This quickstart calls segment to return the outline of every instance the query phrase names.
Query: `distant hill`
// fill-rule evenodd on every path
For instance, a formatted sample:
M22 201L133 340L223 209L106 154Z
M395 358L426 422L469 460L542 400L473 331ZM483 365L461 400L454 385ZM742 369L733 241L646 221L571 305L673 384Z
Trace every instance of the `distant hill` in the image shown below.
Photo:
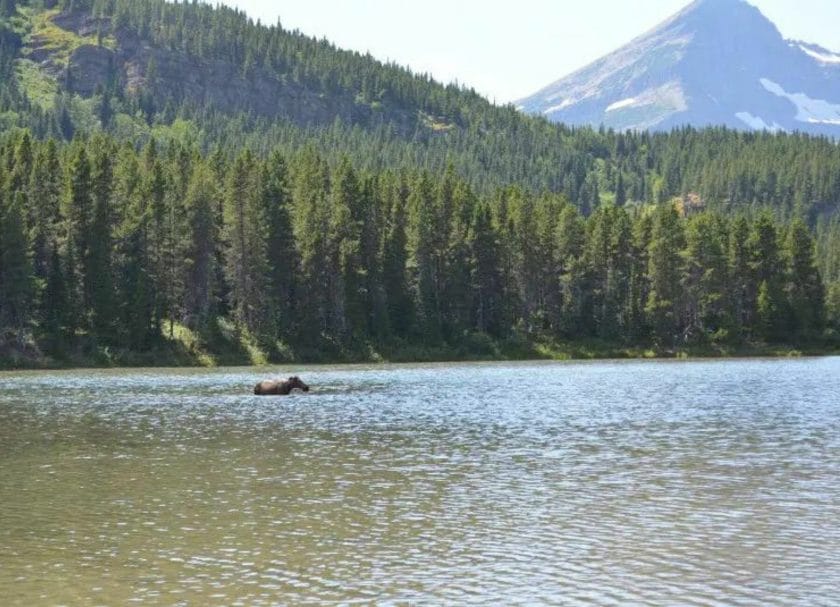
M798 131L823 135L840 136L840 55L812 44L784 39L776 27L759 10L743 0L698 0L657 27L596 62L548 86L517 104L527 113L543 115L554 121L577 125L604 125L617 129L642 129L667 130L680 125L706 126L721 125L743 130Z
M15 127L30 128L37 136L72 139L75 134L102 131L143 144L151 138L189 140L208 150L214 146L247 146L264 153L276 147L295 149L313 141L331 152L351 153L360 164L369 168L422 166L440 172L451 162L474 183L484 186L517 183L536 189L562 190L570 172L582 181L591 161L572 141L569 130L521 115L512 106L497 107L470 89L435 82L431 77L308 37L298 32L254 22L239 10L197 2L172 3L161 0L82 0L14 2L4 0L0 9L0 115L0 132ZM533 153L542 159L538 167L527 160Z

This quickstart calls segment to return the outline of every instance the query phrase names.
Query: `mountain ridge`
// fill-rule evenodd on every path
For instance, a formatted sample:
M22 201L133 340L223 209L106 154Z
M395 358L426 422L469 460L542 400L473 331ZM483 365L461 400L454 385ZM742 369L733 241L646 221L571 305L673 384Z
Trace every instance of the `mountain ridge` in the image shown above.
M840 55L813 43L785 39L776 26L755 7L743 0L696 0L668 19L609 54L517 102L520 110L574 125L602 125L621 130L667 130L685 124L698 127L720 125L743 130L800 131L818 135L840 136Z

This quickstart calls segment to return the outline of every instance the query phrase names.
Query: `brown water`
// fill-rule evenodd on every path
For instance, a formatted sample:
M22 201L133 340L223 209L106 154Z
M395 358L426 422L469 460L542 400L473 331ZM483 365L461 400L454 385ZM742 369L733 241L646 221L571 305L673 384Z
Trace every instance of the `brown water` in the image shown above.
M268 398L248 394L266 372L249 370L98 372L0 374L0 605L331 605L335 604L438 605L836 605L840 599L840 358L803 361L768 361L295 368L314 389L309 395Z

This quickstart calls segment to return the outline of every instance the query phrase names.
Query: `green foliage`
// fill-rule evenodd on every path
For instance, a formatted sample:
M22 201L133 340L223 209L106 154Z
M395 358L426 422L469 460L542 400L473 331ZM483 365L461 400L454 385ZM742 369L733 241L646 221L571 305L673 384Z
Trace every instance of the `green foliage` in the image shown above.
M658 134L568 128L491 104L474 93L281 28L252 23L240 11L197 2L171 3L160 0L72 0L48 10L36 4L0 21L0 321L21 333L31 331L53 352L59 344L154 353L168 342L203 352L211 344L227 344L250 361L302 353L322 358L400 349L429 353L549 352L557 341L667 348L722 346L737 342L813 342L840 322L840 218L840 147L824 138L685 128ZM247 89L232 101L216 91L197 99L172 66L212 62L225 67ZM124 66L114 64L90 81L69 61L75 51L88 44L134 52L137 79L118 77ZM273 82L294 93L294 103L280 99L267 110L250 92Z
M672 205L664 205L657 210L654 220L648 254L649 258L648 272L650 291L645 309L649 323L653 328L654 335L660 343L668 343L674 341L682 324L680 317L684 302L684 294L679 286L682 273L680 253L684 244L683 227L676 210Z
M100 0L62 4L56 9L27 8L17 17L26 27L0 27L0 74L0 113L3 125L29 128L38 138L89 135L102 129L118 139L142 145L151 140L197 146L206 152L221 144L230 151L247 147L260 158L277 147L287 158L312 145L324 160L335 165L343 155L351 157L356 170L425 169L436 175L451 167L477 192L485 195L512 183L531 192L560 192L587 217L607 199L618 206L668 201L691 192L702 205L723 210L771 208L782 219L803 211L812 225L831 216L840 203L840 149L827 139L800 135L740 133L721 128L682 128L669 133L616 133L608 130L572 129L518 113L513 107L495 107L471 90L437 84L432 79L279 27L250 22L242 12L205 3L172 3L161 0ZM232 78L245 74L242 93L234 96L215 91L191 92L177 66L193 66L197 60L227 65ZM128 67L115 64L108 69L56 77L76 49L99 44L129 52L134 78L116 77ZM281 83L295 98L266 104L257 92L272 83ZM48 69L28 58L35 52L48 54ZM93 23L106 34L101 39L90 32ZM159 56L167 56L168 71L157 65ZM154 53L143 51L144 44L155 49ZM94 78L81 86L80 78ZM87 91L84 99L74 89Z
M209 328L215 308L214 295L214 284L218 226L215 217L214 208L219 195L212 173L208 167L202 165L193 173L186 196L184 207L184 221L181 231L182 239L178 247L183 260L183 269L184 297L181 308L184 322L188 328L204 332Z
M0 207L0 291L3 295L0 299L0 327L9 327L19 330L24 329L32 317L32 304L34 289L34 281L29 250L29 244L25 222L25 195L22 191L7 194L7 202Z
M812 339L819 334L824 325L825 315L825 289L816 263L814 242L813 238L804 222L798 219L792 222L788 229L784 250L786 269L784 289L790 316L788 323L788 331L798 340Z
M22 91L24 91L28 99L45 110L49 110L52 106L56 95L59 91L59 86L56 80L45 73L36 64L29 60L22 59L17 62L16 69L16 79Z
M783 290L784 274L779 245L778 231L771 213L763 212L757 217L747 244L750 256L750 268L754 285L758 285L757 302L758 325L759 335L765 339L772 341L782 339L784 335L786 307Z
M727 298L729 281L729 270L727 260L728 237L725 220L719 215L712 213L705 213L693 217L688 220L686 228L686 247L683 253L684 261L684 270L682 286L687 296L687 331L689 336L717 334L715 340L720 341L727 333L732 324Z
M266 288L265 278L268 273L266 241L268 228L259 188L259 174L253 158L247 151L239 155L230 169L226 184L223 211L222 237L225 247L225 279L230 286L229 299L230 309L237 326L243 327L259 339L269 328L271 311L267 309L266 300L261 294Z
M203 156L194 148L173 143L162 151L154 140L139 151L101 135L63 145L35 141L23 132L0 144L2 223L0 234L0 320L20 334L34 333L49 353L80 347L119 348L132 353L159 352L167 342L203 358L214 344L237 344L243 359L259 361L288 356L347 358L396 346L450 354L503 355L503 343L542 344L548 353L557 342L614 344L626 348L653 345L659 349L722 347L738 339L795 345L815 343L837 318L836 285L826 293L816 261L814 237L801 219L783 224L764 212L751 219L704 211L684 217L674 203L652 207L601 205L588 219L562 197L509 188L481 196L451 169L440 174L363 171L346 158L331 166L311 147L289 160L277 151L262 160L246 149L228 163L223 152Z

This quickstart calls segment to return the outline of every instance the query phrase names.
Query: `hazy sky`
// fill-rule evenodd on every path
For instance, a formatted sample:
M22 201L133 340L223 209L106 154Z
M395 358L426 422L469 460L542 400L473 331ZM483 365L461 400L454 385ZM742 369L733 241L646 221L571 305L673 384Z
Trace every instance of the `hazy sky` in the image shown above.
M281 21L284 27L328 39L343 48L369 52L380 60L393 60L418 72L428 72L443 83L456 80L474 88L496 102L508 102L527 95L594 60L644 32L688 4L688 0L252 0L223 0L226 4L237 6L266 23ZM840 0L752 0L779 28L785 37L807 40L840 52Z

